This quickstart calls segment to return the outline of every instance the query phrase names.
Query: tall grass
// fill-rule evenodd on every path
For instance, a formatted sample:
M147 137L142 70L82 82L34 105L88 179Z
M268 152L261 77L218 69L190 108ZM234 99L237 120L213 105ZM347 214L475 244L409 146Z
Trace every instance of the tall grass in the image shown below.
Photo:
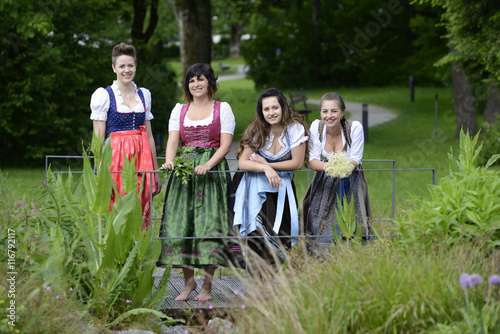
M242 333L260 333L264 328L266 333L418 333L437 331L437 324L459 326L466 325L463 318L462 307L464 302L458 279L462 272L476 272L487 276L498 271L499 251L488 256L464 244L448 249L438 243L430 250L415 245L404 248L397 247L391 242L377 241L368 246L336 247L330 255L322 259L310 257L300 246L295 249L290 262L295 265L279 269L276 275L264 275L264 279L251 280L244 308L237 310L233 316Z

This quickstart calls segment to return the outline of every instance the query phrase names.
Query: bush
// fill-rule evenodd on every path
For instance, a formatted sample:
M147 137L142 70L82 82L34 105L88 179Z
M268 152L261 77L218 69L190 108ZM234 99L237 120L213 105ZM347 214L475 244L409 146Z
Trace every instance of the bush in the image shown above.
M442 179L439 184L429 186L429 193L427 197L413 197L412 209L407 210L402 219L395 221L395 231L399 234L401 242L417 242L427 244L432 244L438 240L452 244L459 240L471 241L480 243L489 249L500 246L500 173L487 168L500 157L499 153L491 157L484 167L478 167L478 158L482 145L476 148L478 134L472 139L462 131L460 135L460 153L457 160L453 161L453 152L449 154L450 162L450 174Z
M491 156L500 152L500 117L498 114L495 122L483 122L481 128L482 128L481 133L483 149L482 148L481 152L478 157L478 163L482 165L486 164ZM497 166L500 162L498 159L495 163Z

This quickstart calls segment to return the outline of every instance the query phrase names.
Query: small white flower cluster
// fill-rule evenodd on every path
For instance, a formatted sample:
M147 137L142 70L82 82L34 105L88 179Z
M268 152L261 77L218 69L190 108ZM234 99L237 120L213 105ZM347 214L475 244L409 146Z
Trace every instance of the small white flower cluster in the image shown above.
M351 174L354 169L354 165L351 163L351 159L346 156L344 152L338 151L340 152L331 152L329 156L328 161L324 167L325 172L330 176L343 178L347 177Z

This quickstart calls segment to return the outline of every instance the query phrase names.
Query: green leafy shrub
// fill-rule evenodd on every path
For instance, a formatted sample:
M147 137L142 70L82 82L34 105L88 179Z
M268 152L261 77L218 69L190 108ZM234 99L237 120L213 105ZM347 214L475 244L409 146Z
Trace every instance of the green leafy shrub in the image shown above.
M444 242L453 243L460 239L482 243L487 248L500 247L500 172L488 169L500 156L499 154L492 156L484 167L478 167L477 161L482 145L476 148L478 134L472 139L462 131L460 135L460 151L458 159L454 160L452 151L449 155L450 163L450 173L437 184L429 186L427 197L413 197L413 207L404 213L403 218L395 221L395 231L399 234L401 242L421 242L427 244L434 243L439 240Z
M478 160L479 164L484 165L492 155L500 153L500 116L497 115L496 122L483 122L481 131L482 143L483 147L479 155ZM500 162L497 160L495 163L497 166Z
M155 240L159 226L152 225L148 230L141 231L142 213L139 196L136 190L136 175L134 160L125 162L122 175L126 195L119 199L110 212L110 192L114 185L109 168L111 161L111 149L108 144L102 151L102 143L98 144L99 140L95 137L91 148L96 157L96 165L101 166L95 174L89 159L84 152L82 177L75 182L71 173L64 177L60 174L55 175L49 170L45 193L40 199L40 212L33 224L37 224L42 233L48 235L50 252L44 260L39 263L37 274L49 285L51 281L64 280L73 286L80 300L87 305L91 314L109 326L117 327L121 321L130 316L135 317L147 313L164 318L171 323L175 321L160 312L166 297L170 270L166 270L164 275L158 286L154 289L154 279L153 275L160 252L161 244Z

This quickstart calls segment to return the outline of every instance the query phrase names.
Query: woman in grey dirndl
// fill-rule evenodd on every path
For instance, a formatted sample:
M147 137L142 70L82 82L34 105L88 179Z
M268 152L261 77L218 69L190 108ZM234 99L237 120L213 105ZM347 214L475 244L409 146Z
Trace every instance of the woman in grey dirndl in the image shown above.
M345 116L345 103L338 93L328 93L322 96L320 110L321 120L315 120L310 126L309 159L310 168L316 171L313 179L307 191L303 201L300 215L306 234L312 236L320 236L308 238L308 248L316 251L320 245L331 244L334 233L344 240L353 237L342 235L337 222L338 205L345 205L342 201L345 195L349 202L353 198L356 221L356 228L362 228L363 239L368 239L374 236L371 224L371 211L368 196L366 178L362 169L361 160L363 153L364 141L363 126L357 121L346 121ZM349 177L343 178L329 176L324 170L330 152L338 152L343 151L355 168Z

